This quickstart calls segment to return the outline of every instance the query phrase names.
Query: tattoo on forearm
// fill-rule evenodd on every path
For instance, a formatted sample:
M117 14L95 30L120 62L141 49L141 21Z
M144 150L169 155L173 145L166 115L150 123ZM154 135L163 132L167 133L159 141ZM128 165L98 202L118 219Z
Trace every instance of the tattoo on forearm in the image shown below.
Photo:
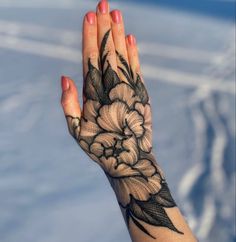
M78 117L67 116L70 132L87 154L103 168L110 182L116 193L120 205L125 213L128 226L129 226L131 219L135 225L150 237L155 238L145 227L145 223L151 225L165 227L180 234L184 234L176 228L166 213L165 208L171 208L176 206L176 205L171 195L164 177L152 154L152 141L151 112L148 94L141 78L139 74L135 73L124 58L116 51L119 74L113 70L108 60L109 53L106 49L106 44L110 34L110 29L105 35L102 42L100 50L100 55L99 68L96 68L89 58L88 65L89 70L85 79L84 86L84 97L85 99L83 113L80 121Z

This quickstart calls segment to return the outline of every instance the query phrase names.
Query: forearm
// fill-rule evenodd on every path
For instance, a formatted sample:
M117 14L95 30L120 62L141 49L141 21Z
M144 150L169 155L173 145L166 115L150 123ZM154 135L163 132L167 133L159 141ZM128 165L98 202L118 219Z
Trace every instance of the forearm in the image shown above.
M119 204L133 242L150 242L154 241L163 242L175 242L179 241L184 242L193 242L197 241L175 203L171 195L161 169L157 164L153 156L149 155L144 162L141 158L135 165L127 167L120 165L113 171L111 170L105 172L117 197Z
M172 207L174 208L165 208L165 210L169 218L173 223L183 234L176 233L171 230L164 227L158 227L142 222L141 223L150 233L153 237L147 236L131 221L128 228L133 242L151 242L155 241L162 242L196 242L197 240L194 236L186 222L181 213L177 207Z

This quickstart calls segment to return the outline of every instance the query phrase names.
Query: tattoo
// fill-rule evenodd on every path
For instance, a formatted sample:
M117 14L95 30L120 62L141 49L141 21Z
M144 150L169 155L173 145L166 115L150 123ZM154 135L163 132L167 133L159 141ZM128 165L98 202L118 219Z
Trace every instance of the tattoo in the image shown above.
M176 205L171 195L164 177L152 154L152 135L151 112L148 94L139 74L135 74L123 56L116 52L118 63L119 75L113 70L108 60L109 53L106 50L106 44L110 34L110 29L105 35L102 42L100 50L100 59L99 68L96 68L89 58L88 65L89 70L85 78L84 87L84 108L81 120L76 117L67 116L71 133L88 155L100 165L104 170L110 182L116 193L120 206L124 209L128 226L132 220L134 224L146 234L154 238L145 227L145 223L156 226L166 227L178 233L184 234L176 228L166 213L165 208L171 208L176 206Z

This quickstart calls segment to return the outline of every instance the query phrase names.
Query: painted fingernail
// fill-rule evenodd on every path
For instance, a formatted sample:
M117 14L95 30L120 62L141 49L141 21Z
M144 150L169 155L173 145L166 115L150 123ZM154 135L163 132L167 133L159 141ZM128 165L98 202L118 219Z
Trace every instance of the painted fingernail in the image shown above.
M69 89L69 79L67 77L63 76L61 78L61 87L63 92Z
M132 35L128 35L128 41L129 45L132 45L130 46L136 45L136 40L134 36Z
M100 13L104 14L108 13L108 4L106 0L101 0L103 1L100 1L99 5L99 9Z
M86 15L86 16L88 23L92 25L93 24L95 24L95 20L96 14L93 12L88 12Z
M118 23L116 24L120 24L122 22L122 18L121 11L117 10L113 10L111 13L112 18L113 22Z

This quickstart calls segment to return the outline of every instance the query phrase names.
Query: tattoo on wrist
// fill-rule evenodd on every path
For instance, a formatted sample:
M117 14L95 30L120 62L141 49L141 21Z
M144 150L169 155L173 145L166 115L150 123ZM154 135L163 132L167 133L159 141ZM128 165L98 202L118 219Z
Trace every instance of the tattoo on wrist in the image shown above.
M114 71L108 60L109 53L106 49L106 44L110 34L110 29L105 35L101 44L99 68L92 64L90 58L88 61L88 72L84 82L84 107L81 119L70 116L66 116L68 122L70 127L70 132L87 154L103 168L112 186L116 193L120 206L124 209L128 226L132 220L134 224L146 234L153 238L155 237L145 228L145 223L154 226L165 227L180 234L184 234L176 228L166 213L165 208L171 208L176 206L169 190L163 174L156 162L152 154L152 135L151 112L148 94L141 78L140 75L132 70L123 56L116 52L119 73Z

